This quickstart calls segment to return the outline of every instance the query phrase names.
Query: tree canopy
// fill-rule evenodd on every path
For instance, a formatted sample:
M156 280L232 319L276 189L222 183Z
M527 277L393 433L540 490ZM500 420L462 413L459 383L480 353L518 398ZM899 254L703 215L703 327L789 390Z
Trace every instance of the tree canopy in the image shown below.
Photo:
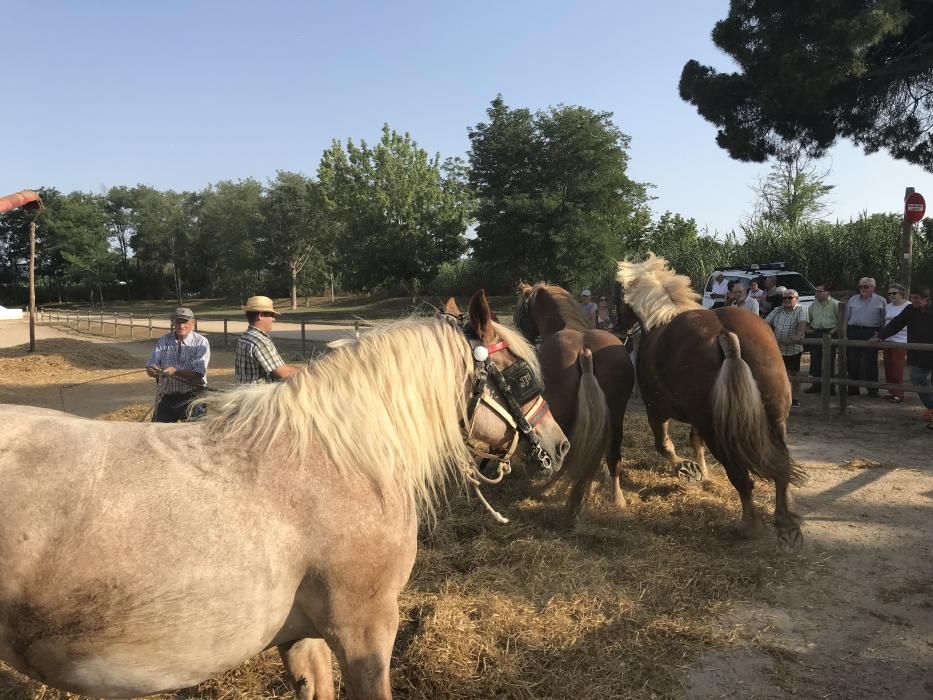
M933 6L929 0L731 0L729 15L714 26L713 42L739 64L736 72L722 73L691 59L682 71L679 87L681 98L695 106L701 116L718 127L716 142L736 160L763 162L790 144L803 146L812 157L821 155L840 137L850 139L870 153L885 149L894 157L933 170Z

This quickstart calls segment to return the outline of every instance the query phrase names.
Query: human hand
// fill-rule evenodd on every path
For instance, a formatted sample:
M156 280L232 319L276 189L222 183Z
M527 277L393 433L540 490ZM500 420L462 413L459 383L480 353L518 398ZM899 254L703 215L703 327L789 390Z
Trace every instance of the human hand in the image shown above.
M167 368L163 368L161 371L162 374L166 376L171 376L177 373L177 369L173 367L169 367Z
M881 342L879 337L875 334L870 338L868 340L869 343L876 343Z

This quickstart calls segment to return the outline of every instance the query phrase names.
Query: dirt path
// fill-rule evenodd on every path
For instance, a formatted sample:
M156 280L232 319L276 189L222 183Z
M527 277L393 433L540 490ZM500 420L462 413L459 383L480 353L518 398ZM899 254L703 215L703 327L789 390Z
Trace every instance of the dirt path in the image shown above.
M916 417L920 410L915 397L899 407L880 399L856 398L847 416L822 421L816 401L805 397L803 410L791 417L790 442L794 456L808 467L810 482L797 491L797 506L806 519L800 579L788 585L768 590L736 607L727 621L746 644L740 651L709 650L698 665L684 676L689 698L782 698L791 695L810 698L933 698L933 458L933 432L924 429Z
M796 492L798 510L804 515L805 548L799 556L799 578L784 586L763 588L748 600L738 604L725 621L742 643L739 649L709 649L700 661L684 671L683 682L687 698L784 698L792 695L807 698L933 698L933 431L925 430L916 418L919 410L915 396L899 407L878 399L855 398L847 415L823 421L816 397L803 396L804 408L792 414L789 437L793 455L809 469L810 482ZM92 418L130 403L152 401L152 384L142 376L91 384L66 394L66 410ZM61 408L60 384L48 379L46 383L0 385L0 400ZM121 342L80 336L82 340L120 347L142 366L153 341ZM0 348L28 342L28 327L21 322L0 322ZM231 353L216 352L212 360L211 381L229 382ZM75 337L40 325L38 338Z

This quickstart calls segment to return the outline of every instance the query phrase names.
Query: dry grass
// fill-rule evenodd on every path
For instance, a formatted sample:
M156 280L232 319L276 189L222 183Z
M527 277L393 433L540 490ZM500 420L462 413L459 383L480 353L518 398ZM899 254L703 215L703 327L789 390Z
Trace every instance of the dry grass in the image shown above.
M589 498L588 514L573 533L560 529L561 504L531 499L529 485L518 475L502 486L484 490L495 506L512 519L510 525L495 525L475 499L455 497L434 528L422 532L416 567L400 602L401 622L394 653L391 679L397 698L575 698L676 697L682 695L681 674L704 650L738 645L737 632L720 621L730 607L801 575L806 557L784 558L776 554L773 535L754 543L739 539L733 526L740 514L739 499L717 465L711 464L712 480L698 486L683 486L654 453L645 417L634 413L627 418L626 456L630 465L629 507L619 513L604 501L601 488ZM161 698L292 698L275 652L266 652L212 681ZM73 698L22 678L0 665L0 698ZM105 417L117 420L137 420L149 406L137 404ZM773 491L761 484L755 496L765 513L773 511ZM677 427L673 437L678 445L686 445L686 429ZM93 357L107 356L95 345Z

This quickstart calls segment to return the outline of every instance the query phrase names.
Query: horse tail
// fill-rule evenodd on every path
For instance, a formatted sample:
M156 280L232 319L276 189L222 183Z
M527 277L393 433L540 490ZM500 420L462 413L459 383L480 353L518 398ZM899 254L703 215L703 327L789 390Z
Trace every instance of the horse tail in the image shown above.
M791 459L782 427L770 420L759 388L751 369L742 357L739 339L735 333L724 331L717 337L724 354L724 359L712 390L712 417L717 447L723 458L773 482L777 480L798 484L805 480L804 472Z
M581 373L577 394L576 414L570 437L571 447L555 480L564 479L571 485L567 503L567 516L572 520L579 514L589 486L596 476L607 451L610 433L610 413L605 396L594 374L592 352L584 347L578 356Z

